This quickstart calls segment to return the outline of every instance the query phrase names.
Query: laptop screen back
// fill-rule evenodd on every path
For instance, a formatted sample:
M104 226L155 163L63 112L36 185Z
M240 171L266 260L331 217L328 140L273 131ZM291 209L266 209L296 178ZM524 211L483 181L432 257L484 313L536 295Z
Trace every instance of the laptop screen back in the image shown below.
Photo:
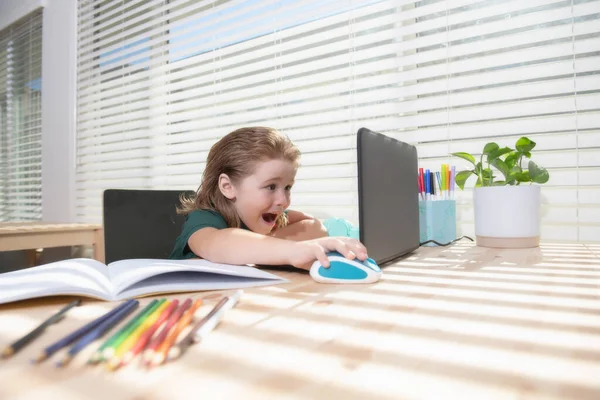
M411 252L419 247L418 175L418 163L416 147L365 128L361 128L357 135L359 213L360 241L367 247L370 257L380 264L392 261Z

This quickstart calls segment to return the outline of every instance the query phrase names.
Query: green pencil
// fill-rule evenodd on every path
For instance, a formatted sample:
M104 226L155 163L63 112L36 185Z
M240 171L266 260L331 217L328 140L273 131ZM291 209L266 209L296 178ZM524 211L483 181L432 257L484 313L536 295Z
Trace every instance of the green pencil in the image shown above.
M154 299L143 309L137 314L124 326L120 329L101 345L99 349L92 355L88 361L88 363L93 364L100 362L104 359L103 354L105 349L112 348L114 343L124 334L129 331L136 328L130 329L135 325L138 320L143 320L143 317L153 310L158 302L158 300Z
M111 359L120 345L145 321L160 305L166 301L166 299L162 299L156 302L150 307L146 313L138 318L137 318L135 322L115 340L116 341L106 348L104 350L102 355L104 360Z

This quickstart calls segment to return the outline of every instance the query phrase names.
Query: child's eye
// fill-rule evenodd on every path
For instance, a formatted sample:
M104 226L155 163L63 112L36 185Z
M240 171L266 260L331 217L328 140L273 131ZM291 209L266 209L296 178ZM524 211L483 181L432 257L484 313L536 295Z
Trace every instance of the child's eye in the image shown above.
M266 187L270 190L274 190L276 189L276 185L275 184L271 184Z
M291 191L292 187L293 186L289 185L285 187L286 192L287 191Z

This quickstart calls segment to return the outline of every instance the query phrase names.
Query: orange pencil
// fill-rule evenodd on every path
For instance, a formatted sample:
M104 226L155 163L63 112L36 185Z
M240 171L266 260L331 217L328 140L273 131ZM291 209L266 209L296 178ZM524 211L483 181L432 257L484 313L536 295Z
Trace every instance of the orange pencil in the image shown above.
M165 308L154 324L143 333L135 344L123 357L121 362L121 366L123 366L130 362L136 355L142 351L154 333L172 313L177 307L179 302L176 298Z
M202 303L202 299L197 299L189 310L184 314L175 327L169 334L165 340L161 345L152 360L152 365L155 366L163 363L166 358L168 352L181 332L182 332L185 327L190 324L195 313Z
M188 298L180 307L178 307L170 317L165 325L155 338L152 339L148 345L143 357L146 364L149 365L154 356L154 354L158 347L162 344L170 330L177 322L183 314L192 304L192 299Z

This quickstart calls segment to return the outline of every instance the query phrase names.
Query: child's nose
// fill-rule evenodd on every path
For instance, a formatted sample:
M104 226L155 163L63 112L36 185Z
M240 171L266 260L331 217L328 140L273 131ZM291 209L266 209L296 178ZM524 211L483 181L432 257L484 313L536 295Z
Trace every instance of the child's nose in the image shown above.
M276 195L275 202L277 206L281 206L285 205L287 201L287 197L286 193L279 191L278 191Z

